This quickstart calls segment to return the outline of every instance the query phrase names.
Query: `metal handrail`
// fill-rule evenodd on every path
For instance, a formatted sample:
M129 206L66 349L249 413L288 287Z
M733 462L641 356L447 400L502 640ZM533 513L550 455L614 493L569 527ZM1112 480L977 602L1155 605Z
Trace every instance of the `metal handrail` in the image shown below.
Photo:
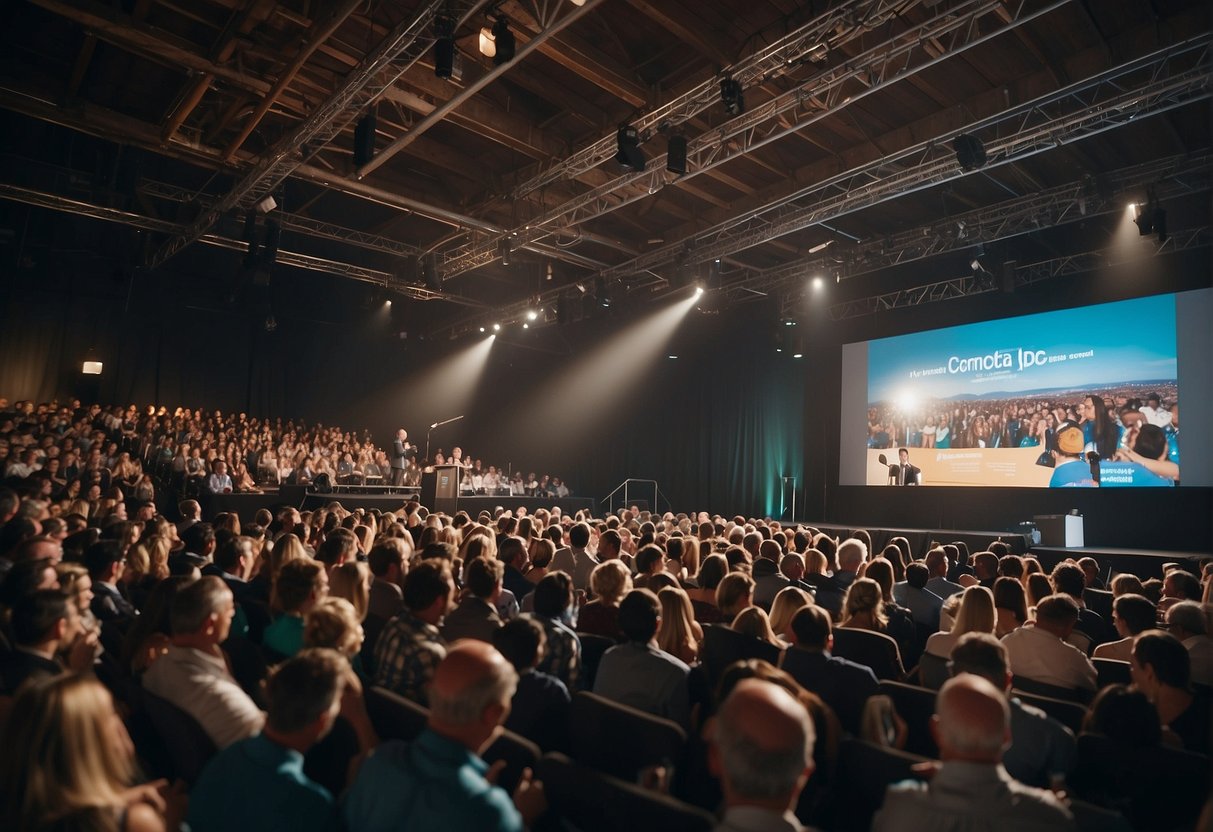
M651 508L654 512L658 510L658 498L660 491L657 480L636 478L628 478L622 482L604 498L600 502L600 504L610 502L609 511L613 512L614 509L613 500L616 494L622 489L624 492L624 501L628 503L628 486L632 483L643 483L652 485L653 491L653 500L651 504ZM670 505L668 498L666 506Z

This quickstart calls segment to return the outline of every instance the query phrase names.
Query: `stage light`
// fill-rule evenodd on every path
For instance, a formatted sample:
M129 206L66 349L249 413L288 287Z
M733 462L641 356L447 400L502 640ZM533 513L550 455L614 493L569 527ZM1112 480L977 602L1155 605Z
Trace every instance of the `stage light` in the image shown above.
M527 310L526 316L529 321L533 321L537 319L538 315L538 312L534 310Z
M434 56L434 71L437 78L450 79L454 69L455 50L454 29L454 20L448 16L442 15L435 18L434 27L435 33Z
M98 375L102 374L103 368L103 361L87 360L82 363L82 374L87 375Z
M529 323L525 322L521 325L523 329L529 329L530 325Z
M824 286L824 281L821 276L817 276L812 279L812 288L816 291L820 291Z
M492 58L496 56L496 39L492 29L486 26L480 29L478 41L478 47L481 54L487 57Z
M687 139L680 135L674 135L669 137L667 144L667 158L666 167L667 171L679 176L685 175L687 171Z
M721 99L728 116L738 116L745 112L743 88L740 83L731 78L727 77L720 81Z
M377 115L374 106L358 121L355 127L353 152L354 168L359 169L371 161L374 155L375 142L377 125Z
M272 195L267 195L257 202L256 205L257 210L264 214L273 211L278 205L276 201Z
M984 166L988 158L983 143L976 137L969 134L960 134L953 140L952 145L961 168L966 171L972 171Z
M479 332L482 333L486 332L486 327L482 326L479 327Z
M697 298L701 297L704 293L704 287L701 285L696 285L694 293L694 297Z
M386 299L385 302L385 306L389 308L392 306L392 300L390 299Z
M575 285L580 294L585 295L588 290L586 284L583 282L577 282Z
M644 170L647 161L639 147L640 141L640 135L637 129L630 125L624 124L619 127L617 134L617 152L615 158L620 165L638 171Z
M803 357L803 352L798 351L798 352L793 353L793 358L796 359L802 359Z
M975 258L969 264L972 271L976 272L980 271L982 267L980 261Z
M809 254L817 254L829 247L835 241L831 240L826 241L813 246L809 250Z
M1134 222L1138 228L1140 236L1147 236L1155 232L1160 243L1166 242L1168 238L1167 225L1167 212L1159 206L1154 188L1150 186L1147 190L1147 199L1145 203L1138 205Z
M674 360L678 358L678 354L668 354L666 359Z
M501 325L498 323L494 323L492 326L493 332L497 332L501 330Z

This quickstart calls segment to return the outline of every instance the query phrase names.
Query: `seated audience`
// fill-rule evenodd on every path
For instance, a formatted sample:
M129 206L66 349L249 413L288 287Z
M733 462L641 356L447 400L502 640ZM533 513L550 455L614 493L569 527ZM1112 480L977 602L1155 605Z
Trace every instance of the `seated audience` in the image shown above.
M534 588L535 583L527 579L526 572L528 565L527 547L522 538L507 536L498 543L498 557L505 566L503 577L503 586L513 592L520 603Z
M1121 639L1114 641L1106 642L1096 647L1093 653L1093 658L1131 661L1132 646L1136 636L1141 633L1154 628L1157 620L1156 606L1144 596L1133 594L1122 594L1113 599L1113 624Z
M871 668L831 655L833 643L832 628L829 615L818 606L805 606L794 615L790 627L792 646L784 654L781 668L806 689L818 695L837 715L844 730L858 735L864 705L869 697L878 692L878 681Z
M758 556L753 563L752 576L755 582L754 597L754 604L769 612L775 597L781 589L790 585L789 578L780 572L779 563L782 556L782 549L777 541L771 540L761 540L758 550Z
M1208 634L1209 619L1204 606L1194 601L1180 601L1168 608L1165 617L1167 631L1182 643L1189 653L1192 683L1207 686L1213 686L1213 641Z
M368 605L368 614L383 620L391 619L403 609L402 585L404 577L407 573L407 552L405 542L400 538L382 538L377 540L368 555L368 564L373 576Z
M898 603L910 610L911 616L916 625L934 632L938 630L943 599L926 588L930 573L925 563L915 561L905 567L905 581L894 584L893 596Z
M977 585L965 589L961 597L960 606L949 632L939 632L931 635L926 642L925 652L944 658L950 656L952 649L962 636L969 632L995 633L995 612L993 595L990 589Z
M364 635L363 627L352 604L345 599L328 597L321 601L307 613L304 620L303 643L304 648L323 648L335 650L353 664L355 671L359 671L358 654L363 645Z
M961 637L951 652L950 670L954 677L966 672L982 677L1007 694L1010 711L1010 743L1003 753L1003 766L1012 777L1027 785L1049 788L1057 777L1068 775L1073 768L1076 754L1075 738L1069 729L1036 707L1023 703L1018 697L1011 695L1011 674L1008 668L1006 650L999 640L989 633L971 632Z
M89 571L94 595L90 608L99 622L116 621L124 625L138 615L136 608L122 595L118 585L125 568L124 552L120 542L115 540L102 540L91 545L85 553L84 564Z
M303 559L289 562L280 570L273 589L273 605L280 615L265 629L262 640L263 647L282 657L290 657L303 647L304 616L328 595L328 577L323 565L318 561Z
M100 650L97 631L88 632L83 628L77 606L59 589L40 589L18 598L10 610L8 628L13 644L12 651L0 655L0 694L12 696L27 682L57 675L67 670L82 672L90 670Z
M697 661L700 643L704 640L702 627L695 621L692 604L685 590L680 587L664 587L657 594L661 607L661 622L656 639L659 648L690 665Z
M723 702L713 724L709 757L711 771L719 778L724 796L724 812L718 830L802 830L794 811L801 792L813 773L814 729L806 708L782 687L759 679L742 679Z
M944 547L936 547L928 551L924 561L930 576L925 586L926 589L942 599L963 591L964 587L948 579L949 567L949 559Z
M1081 568L1073 562L1063 561L1055 567L1050 577L1054 587L1054 592L1066 594L1074 600L1080 614L1074 629L1087 637L1090 646L1096 646L1108 640L1109 636L1106 623L1099 614L1087 608L1083 599L1086 587L1085 576Z
M430 713L426 729L411 743L384 742L362 766L341 810L347 828L366 832L395 832L404 825L416 829L477 830L481 832L518 832L530 826L547 808L542 785L524 776L512 797L486 777L491 771L480 755L498 735L516 689L517 673L491 645L468 640L452 647L435 670L429 698Z
M963 674L947 681L938 694L936 715L932 717L931 730L940 751L941 764L928 783L908 781L890 786L873 824L874 832L897 832L901 830L985 828L1048 830L1074 830L1073 816L1063 802L1050 792L1021 784L1008 774L1001 762L1011 731L1009 706L1001 691L987 680L971 674ZM996 817L999 828L990 824Z
M1026 592L1020 579L1016 577L1002 576L995 581L993 589L993 597L995 609L995 625L994 634L1000 638L1026 624L1028 619Z
M777 594L771 608L770 621L771 629L779 639L785 643L790 643L789 628L793 616L802 607L814 604L812 596L809 592L796 586L787 586Z
M278 667L270 676L265 690L268 705L264 728L259 734L229 746L209 762L191 791L188 818L192 832L261 832L276 829L304 832L337 829L335 796L303 772L304 754L328 734L340 713L356 727L365 752L375 744L374 732L362 702L361 689L346 660L333 650L307 648Z
M1184 646L1172 635L1159 631L1147 631L1136 637L1133 649L1131 665L1133 684L1146 695L1156 708L1161 723L1187 750L1208 755L1210 751L1211 732L1213 732L1213 703L1207 689L1196 693L1191 689L1190 659Z
M590 584L594 599L581 607L577 621L578 632L602 636L617 641L621 635L618 623L618 613L620 600L632 589L632 580L626 566L619 560L613 559L605 561L594 568L590 578Z
M403 589L404 610L387 624L380 635L374 650L375 685L384 687L421 704L426 704L426 691L435 669L447 652L439 627L451 606L455 591L449 565L442 559L427 559L415 564L406 576Z
M537 669L558 677L571 692L579 689L581 673L581 643L569 622L575 621L574 596L571 578L565 572L555 571L545 576L536 587L532 595L535 620L544 628L546 640L546 652Z
M235 603L230 589L217 577L205 576L179 589L172 602L171 615L171 645L143 674L143 688L165 699L194 718L220 750L261 730L265 715L231 675L220 645L227 639L235 610Z
M19 693L0 732L0 744L6 750L0 757L0 828L15 830L128 830L132 832L176 832L180 827L186 811L186 798L180 789L169 790L163 781L137 787L134 747L109 692L90 675L61 674L33 681Z
M1009 634L1002 641L1007 650L1012 673L1016 676L1061 688L1094 692L1096 688L1097 672L1084 653L1065 641L1078 621L1078 606L1070 596L1065 594L1053 594L1040 601L1035 610L1035 625L1023 627Z
M477 557L465 563L464 576L465 594L457 607L448 613L441 627L442 637L449 645L462 638L474 639L491 643L493 634L503 623L497 611L497 603L502 591L503 564L498 560Z
M543 627L531 617L520 617L504 624L493 633L493 644L518 673L518 683L504 727L533 741L545 751L567 751L569 713L571 698L567 687L555 676L538 671L537 667L545 650L545 637Z
M887 632L888 620L884 612L882 589L876 582L867 578L856 578L848 588L844 604L843 619L838 631L865 631L885 637L881 639L859 639L848 636L836 636L836 642L846 637L848 657L872 668L880 679L899 679L905 674L898 644Z

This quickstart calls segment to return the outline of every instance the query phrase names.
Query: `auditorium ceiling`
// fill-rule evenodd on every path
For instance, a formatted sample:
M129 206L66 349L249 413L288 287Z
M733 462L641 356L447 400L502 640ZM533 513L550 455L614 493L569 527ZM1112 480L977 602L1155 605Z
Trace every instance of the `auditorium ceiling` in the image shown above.
M0 7L1 196L13 204L138 228L132 268L165 269L205 247L229 248L232 271L265 272L265 244L278 245L271 280L289 283L295 267L326 272L418 304L435 327L456 334L493 320L575 318L603 306L704 286L719 306L775 296L791 316L813 301L811 280L819 277L835 303L868 275L933 261L939 280L968 279L973 292L1082 267L1073 258L1100 255L1102 233L1131 200L1171 208L1163 247L1208 246L1210 11L1208 0L855 0L836 2L781 0L139 0L11 0ZM242 257L252 239L264 256ZM900 289L923 285L920 269Z

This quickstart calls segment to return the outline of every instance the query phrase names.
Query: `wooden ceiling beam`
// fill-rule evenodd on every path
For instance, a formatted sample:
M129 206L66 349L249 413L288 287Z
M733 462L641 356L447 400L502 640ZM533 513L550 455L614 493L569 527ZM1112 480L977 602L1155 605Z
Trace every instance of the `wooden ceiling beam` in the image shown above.
M701 25L701 21L693 15L678 13L672 13L669 4L660 0L627 0L628 4L673 34L681 41L693 47L703 55L721 66L730 66L734 61L734 46L710 29Z

